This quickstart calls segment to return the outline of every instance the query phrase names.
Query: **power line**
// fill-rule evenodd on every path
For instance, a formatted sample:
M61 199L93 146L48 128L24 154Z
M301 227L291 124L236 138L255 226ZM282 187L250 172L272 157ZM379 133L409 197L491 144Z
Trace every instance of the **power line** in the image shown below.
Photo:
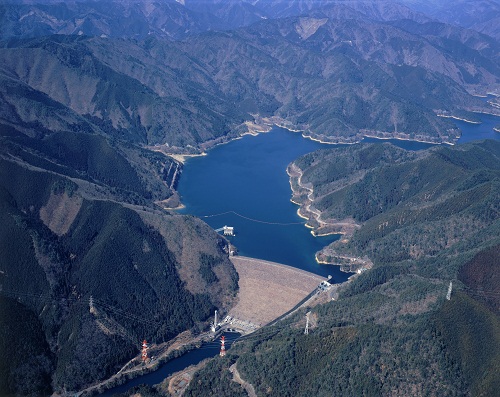
M277 334L283 330L294 325L287 322L282 322L271 326L259 329L249 335L237 336L228 336L226 339L227 342L232 343L237 341L246 342L256 342L263 341ZM105 310L133 321L142 323L153 326L159 326L161 323L136 316L125 310L113 306L92 297L92 305L99 307ZM53 297L46 294L33 294L18 290L2 290L0 295L6 294L18 299L22 297L29 300L29 298L41 301ZM500 294L497 290L480 289L464 286L458 289L476 296L480 296L494 298L498 298ZM193 348L200 349L218 349L220 346L219 341L213 341L211 342L204 342L200 345L195 343L184 345L189 349ZM61 298L61 299L72 302L79 302L81 299L75 297ZM309 329L309 319L307 315L306 322L305 334L307 334ZM334 314L323 314L322 318L335 318Z
M209 215L200 216L200 218L209 218L216 217L229 214L232 214L244 219L254 222L259 223L273 225L287 226L294 225L303 225L307 223L306 221L296 222L282 223L284 222L270 222L257 219L248 217L241 214L235 211L230 210L232 211L228 211L221 213Z
M94 297L93 302L94 306L100 307L107 311L126 319L133 321L142 323L148 325L155 326L159 326L163 323L157 321L153 321L143 318L136 316L125 310L121 309L115 307L99 301L97 301Z

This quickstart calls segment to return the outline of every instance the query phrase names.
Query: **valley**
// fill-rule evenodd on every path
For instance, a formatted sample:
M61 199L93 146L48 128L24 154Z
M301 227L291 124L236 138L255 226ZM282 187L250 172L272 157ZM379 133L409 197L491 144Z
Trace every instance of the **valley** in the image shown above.
M9 0L0 5L0 396L90 395L161 365L165 368L126 382L131 387L107 391L109 395L156 397L180 393L185 396L465 396L497 395L500 350L498 305L499 189L500 47L498 26L499 0L460 0L453 4L443 0L348 2L332 0L204 0L120 2L37 0ZM236 341L229 335L226 356L218 357L219 342L209 330L215 309L220 315L219 331L232 328L247 334ZM142 364L139 359L144 339L156 361ZM234 235L218 235L225 224L234 228ZM328 276L333 285L316 286Z
M334 290L332 287L320 288L320 284L326 279L285 265L240 256L230 258L239 276L239 290L236 299L237 303L223 318L219 318L216 332L205 330L201 333L183 332L168 342L148 345L148 360L144 363L139 354L123 366L116 374L97 384L75 393L79 396L90 396L97 392L112 395L117 386L124 391L131 387L130 383L136 384L147 383L147 375L154 371L165 372L163 363L167 362L168 367L181 358L186 366L197 360L199 350L212 350L214 355L218 354L219 336L227 331L244 335L248 335L285 315L290 315L305 305L309 306L327 302ZM164 380L167 376L156 375L154 379ZM101 317L95 308L93 314L96 319ZM132 383L126 380L132 378Z

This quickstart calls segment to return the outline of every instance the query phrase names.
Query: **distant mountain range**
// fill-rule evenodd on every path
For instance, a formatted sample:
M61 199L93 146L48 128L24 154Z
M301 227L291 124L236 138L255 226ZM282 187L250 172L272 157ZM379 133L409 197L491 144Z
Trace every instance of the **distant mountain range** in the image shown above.
M175 41L160 39L162 35L152 32L139 40L127 29L106 36L127 38L94 37L103 34L90 30L83 35L45 36L29 39L9 39L3 42L1 76L7 91L2 98L5 123L28 124L33 116L49 130L61 127L64 122L54 112L63 112L75 123L77 119L89 129L144 144L164 144L170 152L194 150L232 137L247 130L245 123L257 118L273 116L279 123L305 130L305 134L329 142L356 142L364 135L424 140L434 142L454 142L458 135L451 121L436 116L441 114L473 119L472 111L495 113L498 109L470 94L498 93L500 80L500 44L491 37L473 31L427 19L403 6L384 3L379 6L353 8L343 4L314 9L310 16L279 19L263 19L249 27L223 32L210 32ZM111 13L105 20L122 21L135 3L111 3L101 11ZM22 29L24 18L18 14L15 20L22 25L7 28L22 37L34 35ZM30 101L19 100L18 91L33 91ZM70 13L50 4L61 14L61 21L68 22ZM98 7L96 2L72 4L76 7ZM37 19L28 25L46 33ZM4 6L4 13L10 15L20 8ZM183 7L180 3L160 3L170 7ZM121 22L116 25L122 29L126 24Z
M227 243L200 220L168 211L180 203L175 188L183 165L169 155L198 153L246 133L276 124L303 131L304 135L327 142L357 142L366 136L455 143L460 133L448 117L476 120L475 112L500 114L500 44L498 40L498 1L447 1L360 2L299 0L105 1L60 2L48 1L4 1L0 10L0 395L45 395L78 391L115 373L137 353L137 341L166 342L183 331L201 329L215 308L226 309L234 303L238 279L227 255ZM491 343L497 319L488 312L497 303L459 295L459 300L432 311L445 280L457 274L469 289L490 288L498 242L485 238L488 231L496 239L498 157L496 144L480 143L461 149L441 148L423 155L409 154L384 145L346 149L343 155L327 153L297 163L321 197L314 202L328 217L352 216L362 229L347 242L323 251L324 258L348 249L357 255L374 254L375 271L366 273L344 291L345 303L317 310L326 315L330 336L317 337L310 351L331 347L313 372L328 368L329 351L346 359L370 356L353 349L369 339L372 347L382 341L412 362L399 374L398 363L378 361L379 367L353 367L370 374L396 373L391 379L392 395L410 395L414 388L398 389L396 379L423 367L413 352L424 351L445 361L433 361L438 378L424 371L419 375L455 395L462 390L494 390L487 364L496 362L496 349L479 356L453 355L462 340L475 333L474 326L447 334L456 317L463 322L472 312ZM238 364L264 395L276 393L282 382L303 387L302 378L287 366L295 358L276 354L280 381L251 371L256 359L244 351ZM344 190L313 173L319 156L326 167L343 158L345 169L360 178L341 180ZM430 187L420 182L409 187L410 197L398 197L395 192L414 169L422 170L435 183ZM353 377L352 396L379 389L379 377ZM379 326L392 318L398 324L407 324L407 316L425 312L407 334ZM380 163L384 153L400 165L391 169L399 184L394 186ZM423 238L428 214L440 217L431 242ZM394 309L375 303L394 299L403 290L412 297ZM435 251L443 250L440 280L433 279ZM418 208L403 206L428 194L435 198ZM274 344L285 353L294 351L279 334ZM373 192L377 185L395 190L367 197L355 192ZM248 348L260 352L274 349L272 343ZM302 362L305 377L316 353ZM221 387L231 387L222 364L216 362L225 377ZM197 386L210 381L210 374L202 373ZM370 312L361 308L367 299L375 304ZM419 238L413 243L404 240L409 231ZM380 251L368 240L377 234ZM483 349L482 340L466 347ZM382 218L394 228L378 227ZM344 315L350 305L361 311ZM446 245L464 236L464 244ZM488 268L476 278L481 263ZM423 344L421 351L407 340ZM477 370L488 375L481 382ZM449 381L458 372L458 384ZM433 329L423 327L432 319ZM338 376L350 380L348 372Z
M50 34L81 34L94 36L123 37L142 39L149 35L177 39L210 30L227 30L249 25L263 19L273 19L305 15L320 9L341 7L348 13L354 11L374 20L382 21L408 19L420 22L426 22L432 19L475 30L498 39L498 19L500 15L500 3L495 0L462 0L454 2L429 0L369 1L318 0L254 0L190 0L176 1L172 0L135 2L129 1L97 1L63 2L56 0L35 1L6 1L0 8L2 23L0 29L3 37L32 37Z
M486 34L498 40L500 39L500 2L497 0L464 0L455 2L441 1L438 7L433 6L431 1L424 9L428 15L447 23L463 27L482 33Z

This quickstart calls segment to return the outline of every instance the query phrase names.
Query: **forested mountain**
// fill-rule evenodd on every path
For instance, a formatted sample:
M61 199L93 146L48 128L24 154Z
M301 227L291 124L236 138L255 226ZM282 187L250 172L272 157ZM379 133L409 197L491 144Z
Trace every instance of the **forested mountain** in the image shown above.
M0 179L1 205L0 248L1 330L0 389L2 395L46 395L55 392L77 390L117 372L125 362L137 355L140 341L163 342L190 328L195 329L213 313L213 309L230 306L237 288L237 276L225 253L225 243L207 225L196 219L171 214L155 206L174 206L178 204L175 188L183 166L173 159L146 147L148 131L139 128L141 115L147 120L149 98L159 98L139 82L99 61L82 43L93 40L76 36L53 36L24 42L12 54L0 56L2 67L0 139ZM115 41L114 52L128 50L128 44ZM183 112L180 107L169 106L176 112Z
M360 228L345 240L333 244L329 250L355 257L365 255L373 259L373 268L360 274L339 289L335 301L311 309L312 329L304 336L304 312L235 344L225 359L218 359L195 376L186 395L194 396L230 395L234 385L227 369L235 363L241 377L252 385L259 396L329 396L333 395L384 396L428 395L435 396L494 396L500 389L498 374L500 360L498 258L500 243L500 143L487 141L452 148L438 147L419 153L408 152L389 145L362 145L315 152L294 161L302 171L302 184L313 190L313 204L327 216L353 215ZM450 299L446 298L450 282L453 281Z
M475 112L499 114L498 97L483 97L500 93L500 45L495 27L497 1L481 1L480 18L469 19L460 6L443 1L361 2L294 0L81 1L2 1L0 15L0 395L45 395L77 391L116 372L137 353L141 339L161 343L188 329L199 330L214 308L229 308L234 302L238 276L228 259L226 243L201 220L165 211L180 204L175 188L183 166L167 154L191 154L273 124L304 130L304 135L327 142L359 142L365 135L454 143L461 134L448 117L475 120ZM216 361L198 375L187 395L211 393L214 373L222 375L226 396L239 392L224 369L235 360L244 377L254 384L259 395L388 394L490 395L499 388L494 376L498 366L498 305L498 143L479 143L456 148L445 147L412 154L387 145L354 147L311 154L293 163L305 186L313 189L313 207L328 221L346 221L352 234L320 253L324 261L350 256L371 258L375 266L339 291L339 300L314 310L317 328L308 339L300 334L301 318L288 319L284 327L249 340L225 362ZM458 281L452 301L443 301L449 280ZM296 202L306 197L296 181Z
M143 39L150 35L171 39L179 39L210 30L227 30L249 25L264 19L273 19L307 14L311 11L327 7L337 7L344 10L358 11L371 18L379 20L396 19L414 19L420 21L429 19L422 14L417 13L409 8L395 3L379 2L381 3L352 2L346 7L342 1L288 1L262 0L252 2L239 0L192 0L176 1L172 0L132 2L128 1L109 1L103 2L95 1L63 2L56 1L9 1L0 6L0 15L2 19L1 36L6 38L15 37L37 37L52 34L68 34Z
M355 256L367 255L379 264L419 259L436 255L457 244L462 245L460 252L464 255L465 242L472 239L493 240L498 236L489 227L496 227L498 215L496 211L499 204L498 178L500 170L499 145L495 140L469 145L462 145L457 148L440 147L422 152L409 152L387 144L351 147L334 150L319 151L302 157L294 162L298 177L292 178L295 192L295 201L308 206L307 213L316 214L312 224L318 226L318 220L333 224L347 219L360 228L340 242L333 243L322 251L322 255L328 261L335 261L334 255L341 256L346 253Z
M154 343L167 341L182 331L197 326L211 315L213 309L230 305L237 287L237 276L224 251L226 245L207 225L196 219L171 214L155 208L152 200L171 195L170 180L162 181L162 177L171 177L169 170L180 166L166 156L135 147L116 146L99 135L68 131L50 134L43 139L34 138L3 126L0 172L1 210L0 242L1 330L0 389L3 394L47 394L51 391L75 390L115 373L124 363L137 354L139 341L145 338Z
M351 9L347 16L337 8L327 8L312 16L263 21L246 28L228 32L212 32L177 42L165 41L152 36L143 41L79 36L52 36L30 39L4 41L1 50L3 119L7 124L28 126L35 121L50 130L77 128L103 132L109 136L145 144L163 144L170 152L195 150L236 136L249 128L243 123L254 118L274 116L272 121L305 130L305 134L329 142L358 142L364 135L389 136L438 142L454 142L459 134L452 123L438 115L473 118L471 111L498 112L498 108L472 95L497 91L500 82L498 60L500 45L493 39L475 32L432 22L419 23L406 20L376 22Z
M438 6L431 6L426 8L426 13L444 22L468 28L488 35L500 40L500 3L496 0L461 0L463 1L452 2L444 1Z

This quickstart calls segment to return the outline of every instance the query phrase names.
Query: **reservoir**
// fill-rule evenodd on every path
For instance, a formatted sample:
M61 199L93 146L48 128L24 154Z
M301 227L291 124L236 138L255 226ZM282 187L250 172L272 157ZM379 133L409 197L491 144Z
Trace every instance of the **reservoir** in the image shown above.
M340 271L338 266L320 265L315 262L315 253L340 237L336 235L317 237L312 236L309 229L304 226L304 220L297 215L298 206L290 202L291 192L286 167L292 161L302 155L319 149L330 148L334 146L303 138L301 134L278 127L274 127L269 133L263 133L256 136L247 135L239 139L212 149L204 156L190 158L185 164L178 188L184 208L178 212L198 216L216 230L226 225L235 227L235 237L229 237L241 255L282 263L324 276L332 275L335 283L345 281L349 275ZM494 131L493 127L500 125L500 117L489 115L479 114L484 123L476 124L453 120L463 133L458 144L480 139L493 139L500 140L500 133ZM365 137L364 142L389 142L408 150L421 150L433 146L427 143L398 140L383 140Z
M302 138L301 134L274 127L271 132L254 136L247 136L210 150L206 156L190 158L185 165L178 189L185 207L178 212L199 216L216 230L225 225L235 226L236 237L229 237L243 255L268 260L300 268L323 276L332 275L336 283L346 280L349 274L341 272L337 266L318 265L314 258L315 253L326 245L336 240L339 236L313 237L296 212L299 207L290 202L291 192L286 167L292 161L302 155L315 150L335 147ZM122 393L139 384L153 385L161 382L168 376L204 359L219 354L220 343L214 342L188 352L184 355L168 362L154 372L131 380L102 394L108 396ZM500 140L500 133L493 131L493 127L500 125L500 117L481 115L483 124L474 124L461 121L455 122L463 132L458 144L480 139L491 139ZM422 150L434 145L418 142L366 138L364 142L389 142L409 150ZM227 348L237 335L226 334Z
M194 215L202 219L215 229L228 225L234 227L235 237L229 237L241 255L282 263L324 276L332 275L335 283L345 281L350 274L341 272L338 266L320 265L315 262L315 253L328 244L340 237L336 235L315 238L304 225L306 221L297 215L298 206L290 202L291 190L286 168L289 163L301 155L329 146L302 137L300 133L291 132L282 128L274 127L271 132L255 136L247 135L242 138L211 149L206 156L192 158L187 161L182 174L178 188L184 208L180 212Z

